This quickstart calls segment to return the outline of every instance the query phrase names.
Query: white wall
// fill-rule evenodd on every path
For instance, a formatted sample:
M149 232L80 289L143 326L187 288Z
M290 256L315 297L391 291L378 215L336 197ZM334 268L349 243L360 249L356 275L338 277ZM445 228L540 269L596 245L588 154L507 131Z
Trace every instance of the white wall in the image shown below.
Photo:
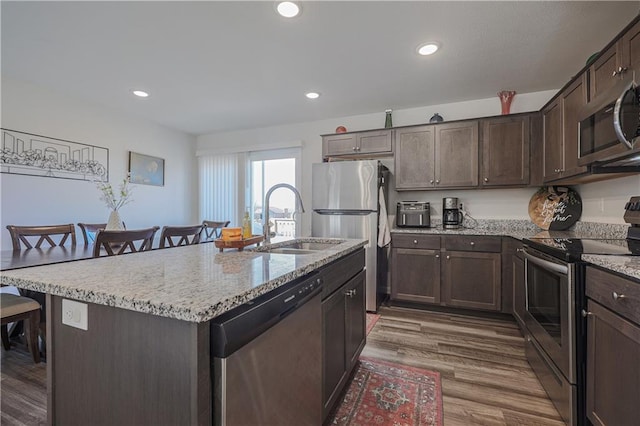
M246 151L299 144L302 140L302 195L307 205L311 205L311 163L322 162L321 134L332 134L337 126L344 125L350 131L375 129L383 127L385 115L383 111L377 113L295 124L216 134L201 135L197 139L197 152L201 153L221 151ZM389 195L389 214L394 214L396 200L418 200L431 202L434 216L441 215L441 199L446 196L458 197L472 216L479 219L493 218L506 219L528 219L528 202L538 188L522 188L518 189L456 190L399 192L391 191ZM640 195L640 175L576 187L583 199L583 221L622 223L622 208L631 194ZM400 126L426 123L436 111L447 120L453 120L500 115L500 103L497 97L492 98L393 111L393 125ZM558 90L516 95L512 104L511 113L539 110ZM310 235L310 213L303 214L303 235ZM383 163L393 170L393 159L383 159Z
M2 100L1 126L5 128L109 148L109 176L111 184L117 184L126 176L128 165L128 152L133 151L165 159L165 187L133 185L133 203L122 208L121 215L129 229L159 225L184 225L197 222L197 164L195 160L195 137L160 126L145 119L122 114L109 109L26 83L2 76ZM106 222L110 211L100 202L97 188L91 182L20 175L0 174L1 201L0 234L2 249L12 248L6 225L58 224L84 222Z

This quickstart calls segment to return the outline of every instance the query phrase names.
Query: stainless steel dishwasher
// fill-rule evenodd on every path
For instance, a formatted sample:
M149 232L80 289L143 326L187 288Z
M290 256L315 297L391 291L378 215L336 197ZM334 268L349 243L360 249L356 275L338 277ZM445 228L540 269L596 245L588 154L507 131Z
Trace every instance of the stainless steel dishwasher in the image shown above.
M218 425L320 425L322 420L322 346L321 279L314 273L279 288L211 320L211 341L213 400L213 424Z

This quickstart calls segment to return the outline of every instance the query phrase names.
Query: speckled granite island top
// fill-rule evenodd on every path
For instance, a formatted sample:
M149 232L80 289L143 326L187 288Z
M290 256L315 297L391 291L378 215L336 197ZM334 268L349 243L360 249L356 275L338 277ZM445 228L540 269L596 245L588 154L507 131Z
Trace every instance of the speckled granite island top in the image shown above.
M295 241L316 242L332 241L338 243L322 250L305 254L277 254L255 251L228 251L220 254L214 244L202 244L131 254L40 266L0 272L0 283L86 302L122 308L155 315L193 322L205 322L235 307L312 271L364 246L368 241L363 240L303 238Z
M622 256L600 255L583 255L583 259L591 264L599 266L609 270L623 274L640 281L640 256Z

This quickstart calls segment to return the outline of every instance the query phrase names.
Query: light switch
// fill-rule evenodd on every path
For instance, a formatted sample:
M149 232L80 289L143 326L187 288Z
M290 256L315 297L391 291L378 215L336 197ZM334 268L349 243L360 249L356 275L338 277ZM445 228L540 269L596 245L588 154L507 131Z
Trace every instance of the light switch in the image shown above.
M62 323L66 325L84 330L88 330L88 306L86 303L82 303L66 299L62 299Z

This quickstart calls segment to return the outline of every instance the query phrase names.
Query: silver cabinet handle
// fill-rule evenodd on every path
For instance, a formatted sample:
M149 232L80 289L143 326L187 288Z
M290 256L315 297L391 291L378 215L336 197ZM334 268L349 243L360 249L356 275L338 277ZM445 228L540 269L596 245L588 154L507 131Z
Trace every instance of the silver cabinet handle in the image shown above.
M344 295L352 298L353 297L355 296L356 292L356 290L355 289L351 289L346 291L345 291Z
M591 316L594 314L591 312L587 311L583 309L581 312L582 316L585 318L589 316Z
M352 150L355 152L357 149L355 146L351 148L353 149Z
M489 179L485 177L484 180L484 182L488 182L489 180Z
M436 254L435 257L436 259L440 258L440 255Z
M516 252L524 252L524 248L518 248L517 247Z
M447 254L446 259L450 259L450 256L448 255Z
M612 298L616 301L617 301L626 297L624 294L620 294L614 291L612 293Z
M429 182L431 183L429 184L433 184L434 182L434 181L432 178Z
M475 246L475 242L471 241L470 244L471 246Z
M416 244L419 242L416 240L414 240L413 243Z
M440 182L440 180L436 180L436 184L439 184Z

